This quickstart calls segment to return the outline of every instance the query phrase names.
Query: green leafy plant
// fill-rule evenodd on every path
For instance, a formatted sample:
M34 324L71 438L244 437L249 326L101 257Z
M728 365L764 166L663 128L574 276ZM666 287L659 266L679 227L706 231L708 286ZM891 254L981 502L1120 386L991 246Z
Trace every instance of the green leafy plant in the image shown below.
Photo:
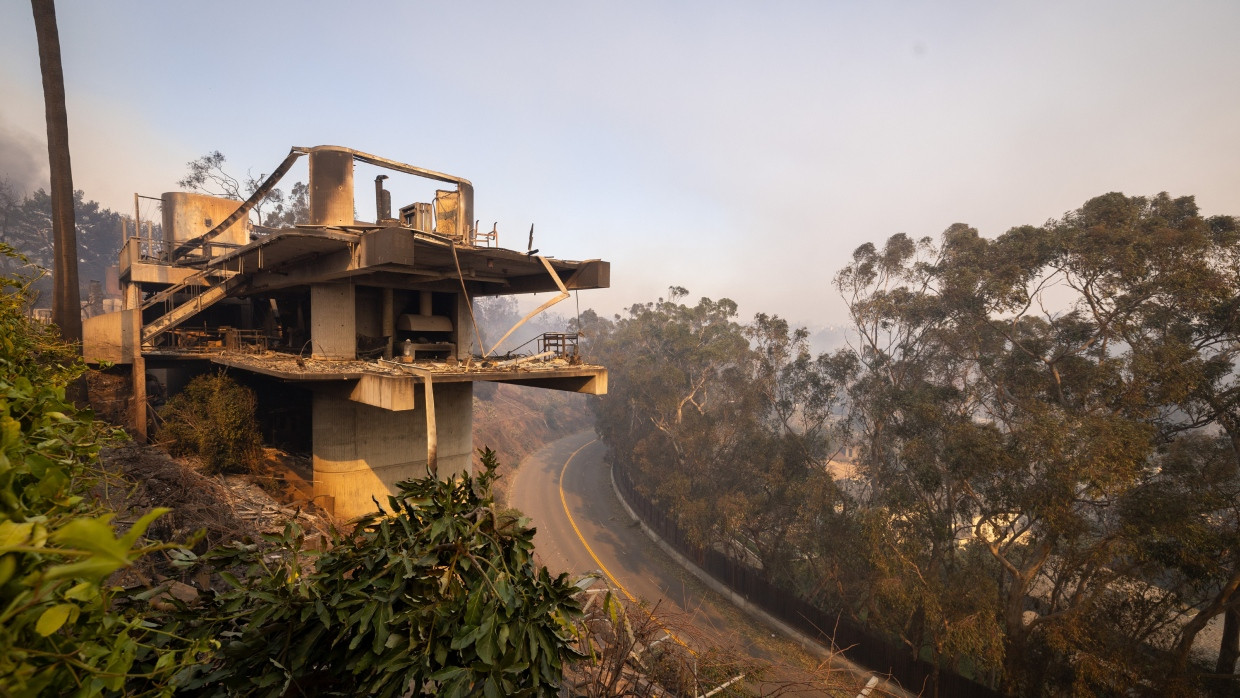
M185 685L206 695L349 695L400 696L409 691L447 696L556 695L565 659L574 656L571 621L580 611L566 574L553 579L532 561L533 533L526 519L497 513L490 493L497 460L493 451L481 451L484 474L447 481L432 478L400 482L398 494L388 498L388 509L358 520L350 533L336 532L323 552L306 552L302 532L294 525L269 540L276 550L240 543L205 557L233 587L208 599L206 607L182 612L168 630L223 641L222 650Z
M255 419L256 399L252 390L240 385L223 373L201 375L192 380L183 391L172 397L162 411L164 422L159 433L160 439L168 443L170 451L175 455L197 455L209 473L230 472L251 472L257 464L261 450L261 437Z
M118 535L111 516L88 497L99 447L116 434L102 427L88 410L79 410L65 398L65 387L87 370L70 346L61 342L54 328L31 321L25 314L31 279L0 276L0 696L93 695L123 691L130 680L142 678L140 692L165 693L173 676L209 643L185 643L152 629L134 607L121 608L106 580L114 572L166 544L147 544L142 537L150 523L167 510L154 509ZM0 256L25 262L5 245L0 245Z

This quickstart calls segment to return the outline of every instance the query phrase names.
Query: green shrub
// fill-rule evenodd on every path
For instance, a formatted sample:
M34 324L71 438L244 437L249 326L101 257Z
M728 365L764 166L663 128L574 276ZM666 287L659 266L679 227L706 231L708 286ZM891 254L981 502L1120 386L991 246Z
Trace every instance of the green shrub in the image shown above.
M257 466L261 452L261 437L256 421L256 398L251 390L238 384L222 372L195 377L180 393L169 400L161 412L164 421L159 432L160 440L167 442L173 455L194 455L200 458L208 473L231 472L250 472Z
M60 341L54 328L31 322L25 315L30 280L0 276L0 696L94 696L118 691L165 693L175 673L191 662L210 642L187 643L155 631L105 580L114 572L164 545L145 545L141 537L150 523L167 510L151 511L118 537L110 515L89 497L99 448L113 434L65 399L65 387L87 370L72 348ZM0 255L16 258L9 247L0 243ZM145 688L131 691L125 685L133 679Z
M448 482L432 478L400 482L398 495L388 498L391 515L376 514L359 520L350 533L335 533L327 552L303 552L301 532L291 525L282 536L269 537L285 554L241 543L206 556L220 571L249 568L240 578L225 574L233 589L208 596L205 606L182 613L167 630L192 637L224 639L223 648L185 687L205 695L283 696L304 694L390 696L433 694L444 696L555 696L566 658L579 656L570 646L573 619L581 612L566 574L554 579L533 561L533 532L527 520L502 516L495 511L490 486L494 477L495 455L483 451L484 474ZM308 555L315 564L301 564Z

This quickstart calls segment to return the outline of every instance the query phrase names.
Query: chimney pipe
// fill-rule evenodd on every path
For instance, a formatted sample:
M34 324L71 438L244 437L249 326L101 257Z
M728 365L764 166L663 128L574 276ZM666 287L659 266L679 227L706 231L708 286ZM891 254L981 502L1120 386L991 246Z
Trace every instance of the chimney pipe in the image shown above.
M375 179L376 209L376 222L381 223L384 221L392 219L391 208L391 193L384 189L383 180L388 179L387 175L380 174Z

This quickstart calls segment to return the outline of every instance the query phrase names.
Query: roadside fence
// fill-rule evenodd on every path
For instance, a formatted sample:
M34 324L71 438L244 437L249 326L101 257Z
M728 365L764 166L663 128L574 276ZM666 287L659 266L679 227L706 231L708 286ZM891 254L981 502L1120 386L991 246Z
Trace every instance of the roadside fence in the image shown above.
M613 467L616 485L634 512L667 543L717 580L751 603L827 648L841 650L848 659L879 674L889 674L907 690L927 696L949 696L963 698L999 698L1002 694L984 685L942 668L938 669L937 692L932 684L935 668L930 663L912 658L907 648L871 631L842 613L817 608L794 592L765 580L761 571L735 561L719 551L691 544L673 520L635 488L625 465L617 464Z

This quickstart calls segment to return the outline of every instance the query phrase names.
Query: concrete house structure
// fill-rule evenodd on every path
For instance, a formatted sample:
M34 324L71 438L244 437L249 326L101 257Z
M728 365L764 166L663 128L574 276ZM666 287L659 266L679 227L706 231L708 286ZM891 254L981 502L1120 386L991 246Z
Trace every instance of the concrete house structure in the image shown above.
M495 232L479 233L474 218L473 186L466 180L333 145L295 149L247 202L180 192L162 195L163 233L161 240L130 238L120 253L119 274L125 309L85 320L84 351L88 362L112 362L133 376L134 429L145 435L147 371L162 371L174 389L179 377L219 367L277 386L295 386L294 394L306 396L295 427L310 434L316 500L344 518L369 512L400 480L432 473L444 478L470 470L472 461L472 395L475 381L494 381L594 394L607 392L606 369L580 363L572 333L543 337L537 356L513 360L494 360L477 339L471 300L481 296L546 292L557 294L543 308L577 290L608 287L610 266L602 260L568 261L497 247ZM253 235L247 216L300 156L309 156L309 223ZM384 174L375 179L376 222L355 221L354 168L360 162L398 175L427 179L443 185L431 201L410 203L393 216Z

